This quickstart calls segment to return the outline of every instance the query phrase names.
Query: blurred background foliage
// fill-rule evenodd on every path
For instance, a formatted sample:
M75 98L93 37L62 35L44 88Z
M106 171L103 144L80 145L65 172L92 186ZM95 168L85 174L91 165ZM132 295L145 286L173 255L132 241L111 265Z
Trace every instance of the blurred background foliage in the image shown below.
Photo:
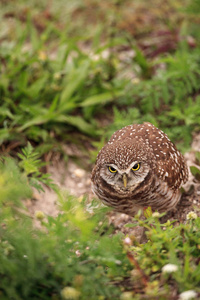
M9 152L26 144L29 139L35 146L40 145L40 152L43 153L57 147L59 141L72 141L81 144L80 140L91 137L97 140L106 133L110 123L111 125L109 132L122 126L135 122L150 121L166 131L182 150L187 150L191 143L192 133L199 130L200 109L199 102L199 29L199 3L193 0L167 1L149 1L147 6L145 1L98 1L92 0L78 1L64 1L1 1L0 57L1 61L0 102L1 106L0 115L0 141L3 150ZM114 113L118 110L119 114Z

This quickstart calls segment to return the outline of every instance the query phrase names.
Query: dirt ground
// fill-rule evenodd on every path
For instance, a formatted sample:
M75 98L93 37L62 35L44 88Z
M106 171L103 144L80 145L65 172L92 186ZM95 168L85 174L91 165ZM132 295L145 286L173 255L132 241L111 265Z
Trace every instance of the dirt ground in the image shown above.
M90 172L80 168L70 158L67 164L63 161L53 162L48 171L52 176L53 181L62 189L77 197L82 197L83 195L87 195L88 201L95 197L92 193L91 189ZM177 219L180 221L184 222L187 212L195 210L200 216L200 183L190 174L189 179L184 188L186 194L183 194L182 199L176 209L167 213L164 220L171 219ZM44 186L45 192L39 193L35 191L32 199L27 200L26 205L33 218L37 211L42 211L46 215L56 216L58 214L59 210L57 203L57 196L55 192ZM119 213L111 212L108 216L110 224L113 223L117 231L121 231L128 235L130 229L123 226L127 223L131 221L131 217ZM185 156L188 166L195 166L200 167L195 164L195 152L200 150L200 134L194 137L191 147L191 151L186 153ZM141 230L137 227L134 233L139 237L141 234ZM66 152L69 150L65 144Z

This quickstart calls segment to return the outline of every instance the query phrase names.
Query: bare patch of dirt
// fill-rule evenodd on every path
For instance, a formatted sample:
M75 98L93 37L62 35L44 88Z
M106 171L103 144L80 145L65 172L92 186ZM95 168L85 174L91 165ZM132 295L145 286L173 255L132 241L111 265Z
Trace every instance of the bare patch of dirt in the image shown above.
M55 164L49 167L49 172L54 182L62 189L67 191L68 193L77 197L81 197L86 194L91 196L90 181L90 173L83 169L77 166L73 161L74 160L69 160L67 164L63 161L58 162ZM40 192L34 191L33 197L32 201L28 200L27 206L32 215L34 215L36 211L41 211L48 215L55 216L57 215L59 211L57 201L57 196L55 192L49 188L43 186L45 192Z
M70 158L67 164L62 160L51 165L48 171L52 176L52 178L57 185L62 189L77 197L81 197L86 194L89 200L90 201L94 196L91 190L90 174L91 173L76 165ZM173 211L168 212L162 221L176 219L180 222L184 222L186 220L186 216L189 211L195 210L200 217L200 181L199 183L190 172L189 180L184 187L185 192L179 204ZM42 212L47 215L56 216L59 211L56 193L44 186L45 192L39 193L35 191L33 199L26 201L26 206L33 217L37 210ZM124 225L132 221L131 217L124 214L120 214L115 212L110 212L108 215L109 222L114 225L116 232L120 231L126 234L134 234L136 238L140 238L142 234L142 230L139 226L133 229L127 228ZM185 154L185 157L189 166L196 166L200 168L196 163L195 158L195 152L200 150L200 134L194 137L191 149L191 151Z

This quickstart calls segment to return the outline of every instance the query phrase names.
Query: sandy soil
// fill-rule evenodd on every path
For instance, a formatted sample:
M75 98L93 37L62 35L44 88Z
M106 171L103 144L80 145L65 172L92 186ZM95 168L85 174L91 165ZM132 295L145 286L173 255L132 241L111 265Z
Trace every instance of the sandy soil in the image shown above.
M77 197L81 197L86 194L89 202L94 196L91 191L90 172L78 167L70 158L67 165L61 160L57 162L53 162L48 171L52 175L52 179L57 183L60 188L67 191L71 194ZM186 192L183 196L181 201L178 205L176 209L170 212L165 216L165 220L170 219L177 219L183 222L186 218L186 214L190 211L195 210L200 216L200 183L190 174L189 180L184 187ZM44 186L45 192L39 193L35 191L32 199L27 200L26 205L33 218L36 211L42 211L47 215L56 216L59 211L57 204L57 195L50 189ZM131 221L131 217L126 215L112 212L108 216L109 222L114 224L116 231L122 231L125 233L129 233L130 229L123 227L126 223ZM195 151L200 151L200 134L194 137L191 149L191 151L185 154L188 166L195 165ZM141 228L136 228L135 233L138 237L141 235ZM71 150L65 145L66 152L68 153Z

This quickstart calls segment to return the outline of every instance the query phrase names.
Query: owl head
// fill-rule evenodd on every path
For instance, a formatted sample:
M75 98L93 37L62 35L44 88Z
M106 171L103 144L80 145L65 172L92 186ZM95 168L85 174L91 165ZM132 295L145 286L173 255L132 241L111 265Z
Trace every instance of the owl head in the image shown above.
M152 168L152 161L150 158L150 149L144 148L146 149L142 149L141 144L144 141L140 141L140 146L131 139L127 137L127 138L120 142L121 143L110 142L101 150L97 158L96 167L93 171L93 177L97 171L99 178L119 193L123 194L128 193L136 189L145 179L148 175Z

